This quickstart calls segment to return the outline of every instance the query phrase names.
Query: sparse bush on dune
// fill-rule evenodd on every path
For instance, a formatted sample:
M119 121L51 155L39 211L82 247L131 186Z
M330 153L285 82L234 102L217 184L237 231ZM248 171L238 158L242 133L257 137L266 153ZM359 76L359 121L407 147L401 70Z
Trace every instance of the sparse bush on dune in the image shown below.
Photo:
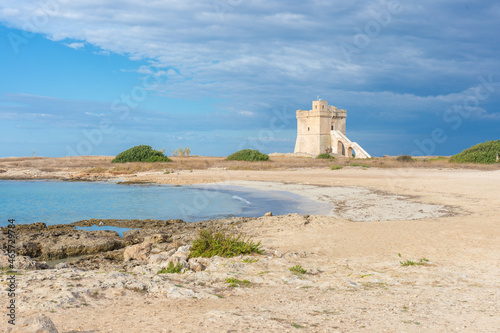
M173 150L171 151L171 155L174 156L185 157L190 156L190 154L191 150L189 146L184 148L182 147L177 148L179 149Z
M246 238L242 233L237 234L220 226L213 226L209 228L200 230L197 238L193 241L193 245L191 249L190 257L212 257L217 255L223 257L233 257L242 254L250 254L254 253L259 254L263 253L260 242L256 243L252 241L251 237Z
M323 153L316 156L316 159L328 159L332 160L336 158L328 153Z
M462 163L479 163L486 164L495 163L497 154L500 152L500 140L492 141L494 140L478 144L467 149L458 154L451 157L449 162Z
M251 161L267 161L269 160L269 156L267 154L261 153L257 150L248 149L244 149L227 156L227 160Z
M152 163L157 162L170 162L171 160L165 156L163 152L156 150L152 149L152 147L148 145L140 145L131 148L117 155L111 162L114 163L140 162Z
M397 161L406 162L412 162L415 160L411 157L413 156L407 155L401 155L401 156L396 157Z

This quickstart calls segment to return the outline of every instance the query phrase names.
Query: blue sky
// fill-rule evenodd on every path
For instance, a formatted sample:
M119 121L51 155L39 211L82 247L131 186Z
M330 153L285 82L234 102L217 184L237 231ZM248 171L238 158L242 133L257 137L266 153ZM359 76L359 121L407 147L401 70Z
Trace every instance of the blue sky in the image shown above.
M308 109L318 95L330 104L348 110L347 135L374 156L407 154L420 155L451 155L479 142L500 139L500 3L496 1L411 1L241 0L182 1L178 0L148 1L74 0L0 1L0 157L19 156L114 155L135 145L146 144L168 151L190 145L193 154L223 156L242 148L252 148L267 152L293 152L296 132L295 109Z

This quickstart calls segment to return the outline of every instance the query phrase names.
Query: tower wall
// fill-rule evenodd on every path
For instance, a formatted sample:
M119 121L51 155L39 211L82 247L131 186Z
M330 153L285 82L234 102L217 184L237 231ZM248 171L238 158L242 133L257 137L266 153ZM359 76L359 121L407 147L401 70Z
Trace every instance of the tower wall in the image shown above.
M312 110L308 111L302 110L297 110L296 116L297 118L297 139L294 153L308 153L313 155L317 155L326 152L326 149L330 146L331 140L330 134L331 126L331 113L328 109L327 101L313 101Z

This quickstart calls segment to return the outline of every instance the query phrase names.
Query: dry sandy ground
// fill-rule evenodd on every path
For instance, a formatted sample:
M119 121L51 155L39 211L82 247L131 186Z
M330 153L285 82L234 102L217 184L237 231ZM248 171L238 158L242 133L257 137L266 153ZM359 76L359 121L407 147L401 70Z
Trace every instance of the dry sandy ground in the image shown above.
M340 213L335 216L282 216L259 218L245 225L245 231L268 248L288 255L286 265L300 264L304 268L320 273L306 277L310 285L286 281L273 285L256 283L235 293L228 290L222 299L174 299L131 292L112 298L103 298L87 306L53 311L27 310L17 315L21 318L40 313L47 314L61 332L80 331L113 332L419 332L500 332L500 171L417 169L386 169L350 167L340 170L318 169L303 169L274 171L247 171L207 170L182 171L169 174L155 172L129 177L135 180L150 180L161 183L186 184L223 182L230 184L296 191L312 198L332 201ZM403 214L405 209L411 209L417 203L436 205L435 213L423 217ZM403 267L399 262L407 259L417 261L421 258L429 259L429 264ZM391 200L391 205L371 198L375 193ZM351 192L339 206L334 197ZM367 216L378 213L377 218L356 220L356 216ZM0 329L7 327L6 320L1 320ZM316 186L302 188L296 184ZM8 301L2 296L2 305ZM247 181L259 181L252 185Z

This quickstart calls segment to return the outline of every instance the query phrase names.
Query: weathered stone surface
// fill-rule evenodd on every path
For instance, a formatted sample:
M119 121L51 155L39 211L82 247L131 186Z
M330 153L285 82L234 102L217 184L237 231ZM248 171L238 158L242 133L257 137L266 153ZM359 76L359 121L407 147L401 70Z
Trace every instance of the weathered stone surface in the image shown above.
M25 256L16 256L15 260L13 265L15 270L33 270L44 269L48 268L48 265L44 262L39 262L35 261L29 257ZM9 258L7 254L0 254L0 268L8 266L10 266L9 259Z
M19 256L28 256L32 258L37 258L41 260L60 259L68 257L109 251L121 248L125 246L122 238L115 232L107 230L95 231L77 230L66 225L52 226L47 226L43 223L36 223L29 225L19 225L19 231L16 225L16 234L18 238L16 245L16 251ZM0 244L7 244L8 232L6 228L3 228L0 233Z
M40 316L23 319L17 321L15 327L7 329L6 333L57 333L59 332L50 318L44 315L38 315Z
M195 272L199 272L205 269L206 267L206 266L202 264L200 258L192 258L188 260L189 268Z
M56 269L62 269L67 268L70 266L66 263L65 262L57 264L53 267Z
M176 257L172 256L168 261L168 263L172 262L175 265L181 264L184 268L189 268L187 260L183 259L184 258ZM164 267L165 268L167 265L164 266Z
M172 261L178 261L176 262L183 261L187 261L189 257L190 253L191 245L185 245L187 246L182 246L178 248L176 252L172 255L171 260Z
M149 242L155 244L166 242L171 238L170 235L158 233L159 234L155 234L148 236L145 237L144 240Z
M155 265L159 265L161 266L167 263L170 258L176 251L177 250L173 249L172 250L155 254L151 254L148 258L148 264Z
M129 220L107 219L91 219L89 220L84 220L75 222L70 224L72 226L79 226L81 227L97 225L111 226L127 228L157 229L160 228L170 227L177 224L182 225L187 224L182 220L178 219L164 220L155 220L151 219L141 220L133 219Z
M136 260L141 261L146 261L150 253L152 248L152 244L149 242L143 242L143 243L130 246L127 247L124 252L124 261Z

